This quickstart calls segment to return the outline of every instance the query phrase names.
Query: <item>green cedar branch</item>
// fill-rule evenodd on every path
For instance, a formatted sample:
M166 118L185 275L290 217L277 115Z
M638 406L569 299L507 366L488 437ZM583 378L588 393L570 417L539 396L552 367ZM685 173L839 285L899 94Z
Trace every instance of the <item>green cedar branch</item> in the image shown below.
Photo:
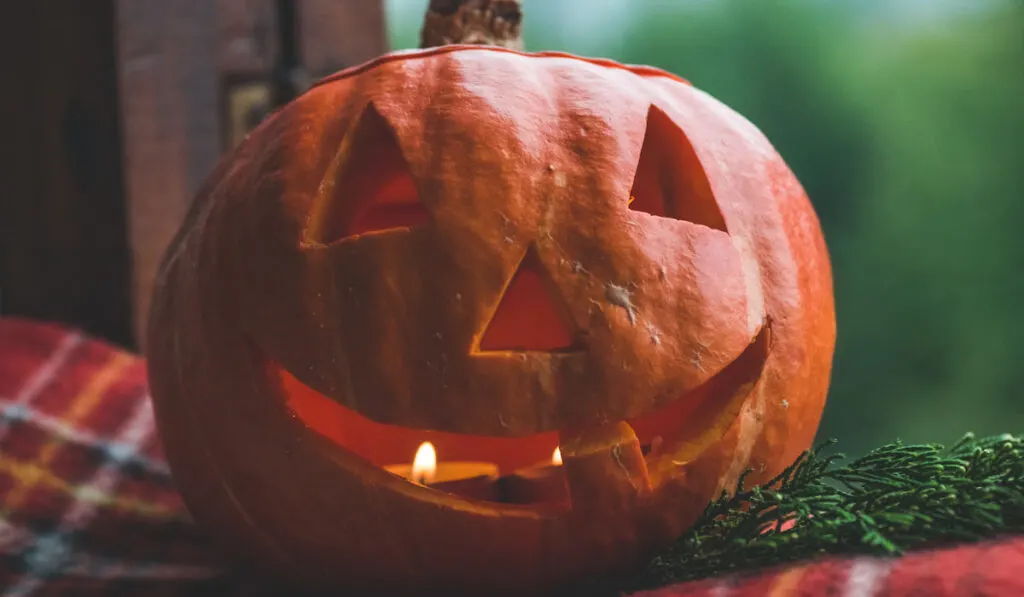
M778 477L760 487L745 488L742 478L734 495L724 495L710 505L691 530L622 589L634 590L805 560L828 554L863 554L895 556L907 550L958 542L970 542L1005 534L1024 533L1024 436L1007 434L979 439L969 434L949 449L937 444L921 445L888 444L842 466L843 454L830 454L835 439L808 451Z

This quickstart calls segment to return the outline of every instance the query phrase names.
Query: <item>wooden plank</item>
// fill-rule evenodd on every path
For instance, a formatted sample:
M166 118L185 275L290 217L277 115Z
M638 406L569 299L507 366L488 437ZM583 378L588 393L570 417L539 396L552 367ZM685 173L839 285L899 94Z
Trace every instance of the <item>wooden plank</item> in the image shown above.
M141 345L155 273L165 248L177 230L198 187L213 168L225 147L225 86L238 79L268 73L277 59L276 10L272 0L177 0L173 2L153 2L149 0L117 0L122 113L130 242L132 247L134 324Z
M266 102L289 99L287 94L270 93L282 86L282 77L293 91L301 91L307 81L380 54L386 47L382 1L370 0L184 0L156 3L145 0L118 0L119 55L129 234L132 250L134 321L140 341L145 325L154 275L165 248L179 226L197 188L223 152L242 137L247 129L257 122ZM293 15L287 34L281 32L281 14Z
M298 50L302 66L310 78L314 80L340 69L355 65L380 55L387 51L387 42L384 15L383 0L296 0Z
M54 17L55 7L43 2L14 3L6 9L0 28L15 88L4 94L5 139L0 178L5 182L0 219L0 279L2 312L74 325L118 343L131 342L129 298L129 252L124 233L125 220L121 171L114 37L114 0L59 3L59 18Z
M219 33L217 37L218 45L217 55L219 68L222 72L232 74L266 75L275 68L279 49L276 3L272 0L217 0Z

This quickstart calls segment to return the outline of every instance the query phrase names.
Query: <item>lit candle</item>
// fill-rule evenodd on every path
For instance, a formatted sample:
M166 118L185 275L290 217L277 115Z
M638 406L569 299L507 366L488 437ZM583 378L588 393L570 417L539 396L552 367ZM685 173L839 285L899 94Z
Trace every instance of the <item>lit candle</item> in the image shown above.
M384 469L415 483L468 498L489 501L499 501L495 483L498 476L498 467L494 463L475 461L438 461L436 450L430 442L423 442L418 448L411 465L404 464L388 465Z
M555 448L550 462L533 467L518 470L497 480L502 502L517 504L565 504L569 498L568 488L563 470L560 449Z

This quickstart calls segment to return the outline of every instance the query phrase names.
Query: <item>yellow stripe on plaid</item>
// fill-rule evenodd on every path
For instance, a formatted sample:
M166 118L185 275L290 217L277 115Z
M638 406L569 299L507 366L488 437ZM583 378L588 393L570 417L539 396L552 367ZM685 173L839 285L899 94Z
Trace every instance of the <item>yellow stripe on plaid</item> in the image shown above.
M103 493L87 485L73 485L36 463L17 462L10 459L0 460L0 473L6 473L24 486L33 487L39 485L68 494L79 500L93 503L102 506L163 519L188 518L183 510L141 500ZM13 511L5 505L3 515L9 518Z
M807 568L803 566L799 566L785 571L779 574L773 582L769 592L769 597L788 597L795 594L801 580L806 572Z
M72 400L67 412L62 418L70 425L74 425L87 416L100 404L106 391L118 378L123 371L134 362L134 358L126 353L114 353L105 365L94 373L85 386ZM22 477L14 476L15 484L9 493L3 508L7 512L16 511L22 504L35 484L35 476ZM42 470L48 469L53 459L64 444L63 438L54 435L40 450L35 466Z

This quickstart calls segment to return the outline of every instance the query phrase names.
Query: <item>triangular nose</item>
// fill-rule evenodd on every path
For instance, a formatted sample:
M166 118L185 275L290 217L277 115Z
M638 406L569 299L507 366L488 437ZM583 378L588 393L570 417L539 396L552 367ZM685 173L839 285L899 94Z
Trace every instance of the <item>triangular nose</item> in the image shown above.
M573 348L573 336L566 309L553 291L548 276L534 250L530 249L519 266L503 295L479 343L479 351L561 351Z

